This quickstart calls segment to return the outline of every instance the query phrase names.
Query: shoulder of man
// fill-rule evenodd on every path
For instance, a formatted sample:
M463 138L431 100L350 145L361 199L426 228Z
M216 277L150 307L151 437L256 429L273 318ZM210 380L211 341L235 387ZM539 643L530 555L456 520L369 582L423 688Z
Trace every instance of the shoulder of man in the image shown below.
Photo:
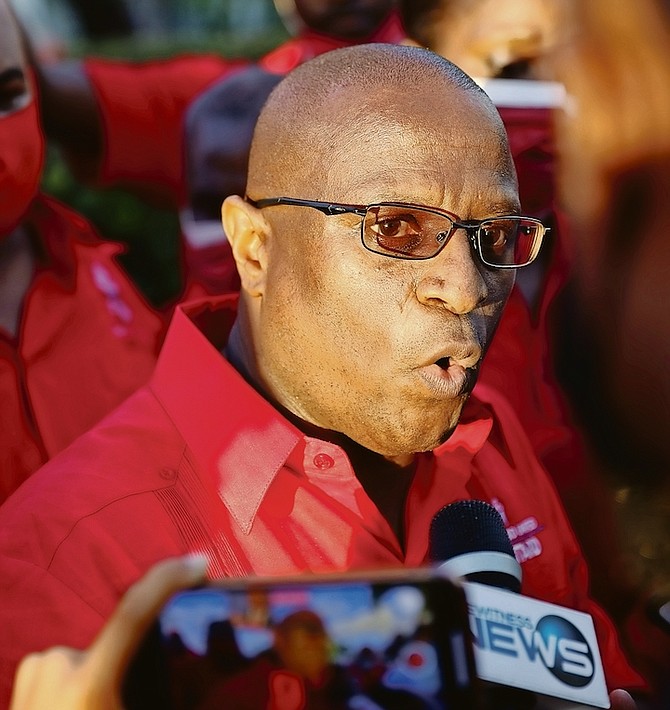
M0 508L0 556L15 557L48 568L58 549L79 524L118 502L173 485L185 449L182 439L148 387L143 387L97 425L33 474Z

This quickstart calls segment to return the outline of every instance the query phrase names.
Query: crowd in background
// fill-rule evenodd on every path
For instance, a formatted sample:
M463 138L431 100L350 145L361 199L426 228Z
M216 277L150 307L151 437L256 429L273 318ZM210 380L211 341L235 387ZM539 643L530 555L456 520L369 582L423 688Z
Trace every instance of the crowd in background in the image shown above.
M552 476L592 570L595 594L617 623L665 700L668 692L662 666L668 659L662 608L670 598L670 376L670 321L665 312L670 247L665 237L669 220L667 202L670 167L670 68L666 9L661 2L574 5L542 2L544 23L496 45L497 33L510 32L505 23L486 25L493 13L491 1L481 0L477 11L465 13L461 2L405 2L399 7L408 39L398 25L384 27L386 34L362 36L388 42L410 41L436 50L479 79L535 80L538 90L564 85L562 96L525 113L501 100L500 108L518 168L523 209L551 225L553 235L534 268L521 273L481 376L501 390L515 407L541 461ZM218 293L238 286L226 244L213 226L222 196L243 192L248 129L279 77L312 55L339 45L315 47L313 37L300 26L293 41L278 25L278 14L266 3L193 3L188 12L176 2L110 3L88 18L84 3L48 4L31 15L27 2L17 7L42 68L38 77L48 138L61 148L70 168L89 184L85 189L64 174L63 157L47 152L46 190L50 181L95 221L103 236L128 236L131 274L157 308L139 328L139 293L106 268L93 272L91 288L103 292L119 328L138 329L135 339L149 355L134 369L137 380L109 385L115 392L86 417L86 429L137 386L152 366L172 303L179 297ZM197 87L188 73L165 117L184 116L179 139L162 156L172 167L145 189L135 173L101 154L82 119L82 130L68 136L58 121L71 97L75 114L86 117L76 83L68 95L58 93L75 74L59 74L58 64L71 54L77 32L91 39L137 38L141 46L153 29L169 33L172 24L192 31L203 18L216 17L209 29L220 30L220 4L226 31L254 40L252 29L262 26L285 49L243 56L189 57L177 71L200 71ZM76 66L85 66L107 121L129 122L133 116L115 113L105 87L130 83L126 75L89 57L90 45ZM21 454L26 471L42 463L80 432L75 425L43 432L43 441ZM207 144L208 127L227 120L227 130L236 137L235 149ZM165 238L152 234L153 247L133 263L132 255L147 239L149 218L172 239L171 253L165 258ZM227 182L220 186L210 174L199 176L200 167L224 161ZM529 19L520 0L508 4L517 28ZM138 226L135 235L114 230L130 219ZM131 197L109 197L109 189L130 189ZM97 166L91 170L77 150L88 151ZM59 214L60 206L48 203L35 225L51 210ZM120 198L111 214L98 206ZM57 19L44 26L46 9ZM146 125L148 142L156 115ZM154 158L146 145L146 165Z

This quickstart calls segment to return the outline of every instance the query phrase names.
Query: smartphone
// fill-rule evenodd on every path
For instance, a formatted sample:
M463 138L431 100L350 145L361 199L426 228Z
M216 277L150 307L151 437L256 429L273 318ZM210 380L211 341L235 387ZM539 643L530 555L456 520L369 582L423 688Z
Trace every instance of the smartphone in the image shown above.
M281 710L475 710L480 707L480 691L475 670L466 602L463 590L434 569L403 570L284 578L226 579L177 594L165 606L130 666L124 685L124 707L130 710L172 709Z

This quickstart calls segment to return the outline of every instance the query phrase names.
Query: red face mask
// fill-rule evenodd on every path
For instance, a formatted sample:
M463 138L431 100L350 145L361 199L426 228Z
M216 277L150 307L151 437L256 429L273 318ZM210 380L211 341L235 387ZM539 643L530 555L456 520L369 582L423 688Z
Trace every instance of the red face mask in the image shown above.
M44 158L44 139L39 122L37 100L33 97L27 106L7 116L0 116L0 239L9 235L21 221L38 189Z

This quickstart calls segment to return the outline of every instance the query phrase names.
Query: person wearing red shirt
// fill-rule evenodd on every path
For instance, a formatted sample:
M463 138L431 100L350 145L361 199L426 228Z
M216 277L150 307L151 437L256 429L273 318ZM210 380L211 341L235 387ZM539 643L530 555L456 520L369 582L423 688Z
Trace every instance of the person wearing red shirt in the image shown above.
M0 268L4 277L0 289L0 413L0 503L4 500L37 468L81 434L146 381L153 367L164 329L163 317L152 310L115 260L121 247L102 242L93 227L82 217L55 200L37 192L44 156L44 139L40 125L40 109L46 104L46 125L68 137L67 148L72 159L85 172L97 164L102 182L123 182L142 187L146 194L176 197L182 186L181 125L184 110L195 94L225 74L246 66L246 62L209 57L190 57L172 61L134 65L92 60L85 63L91 82L74 67L53 69L52 82L41 80L42 95L38 99L14 18L3 8L2 47L7 49L6 67L13 72L2 77L0 99L9 108L0 115L0 144L3 162L0 166ZM310 40L309 32L289 44L288 57L311 56L328 45L328 39ZM239 283L228 252L224 278L231 286ZM99 121L104 125L105 150L99 154ZM59 83L67 75L71 81L66 91Z
M453 65L425 50L378 44L335 50L301 66L280 83L263 109L252 144L246 199L231 195L223 205L224 224L241 278L241 294L178 307L151 382L34 476L0 510L0 620L7 640L0 652L0 679L7 694L16 662L24 653L61 642L80 648L89 643L128 586L160 558L185 552L205 553L212 577L422 565L426 560L429 525L436 510L457 499L482 498L497 506L516 541L527 594L590 611L595 616L609 684L639 687L643 683L621 653L610 621L588 598L585 565L556 495L511 409L499 395L483 387L470 399L479 366L515 278L513 266L532 261L544 233L540 222L520 216L514 168L499 115L477 86ZM54 494L67 473L68 499Z
M152 312L116 262L117 246L102 242L85 219L38 191L44 155L44 141L39 121L39 105L32 76L20 45L17 25L5 0L0 0L0 10L0 178L0 503L42 464L96 422L148 379L153 367L164 325L159 317Z
M250 62L243 59L228 59L213 55L185 55L160 61L134 62L89 58L83 61L41 66L40 74L47 134L61 145L70 165L79 177L101 187L122 186L171 206L184 206L185 194L183 119L185 111L194 99L214 85L248 67ZM329 0L297 0L282 4L282 14L296 35L261 58L257 64L266 71L282 75L304 62L326 51L363 42L398 42L405 36L391 0L376 0L364 4Z
M593 594L619 622L628 615L639 593L636 581L628 571L614 510L612 493L605 480L603 463L597 458L556 372L561 353L560 344L567 317L563 300L575 268L574 232L557 195L556 174L558 159L553 118L566 102L564 85L548 80L547 63L558 45L566 41L569 12L550 0L425 0L421 3L399 0L399 12L409 36L415 42L448 58L477 80L493 98L506 127L519 178L519 189L523 210L553 226L550 238L535 263L520 273L479 378L500 391L513 406L540 459L554 481L589 564Z
M294 67L326 51L363 42L398 42L405 37L392 0L376 0L366 3L325 0L292 0L277 5L282 16L296 35L255 62L213 56L186 55L161 61L129 62L90 58L83 61L43 66L40 72L47 134L59 143L71 168L81 180L98 187L122 186L151 201L180 209L185 283L182 300L240 288L228 245L220 228L220 203L224 196L243 191L250 134L267 89L257 98L256 70L275 78L275 82ZM225 130L225 145L243 144L239 162L230 162L231 155L211 157L193 145L184 130L185 115L199 97L214 94L229 80L235 80L236 113L229 123L220 123L213 135L208 124L200 131L199 142L217 140ZM202 212L203 195L196 195L202 182L208 195L221 180L217 173L224 172L227 180L225 190L212 209ZM193 168L187 178L186 159Z

